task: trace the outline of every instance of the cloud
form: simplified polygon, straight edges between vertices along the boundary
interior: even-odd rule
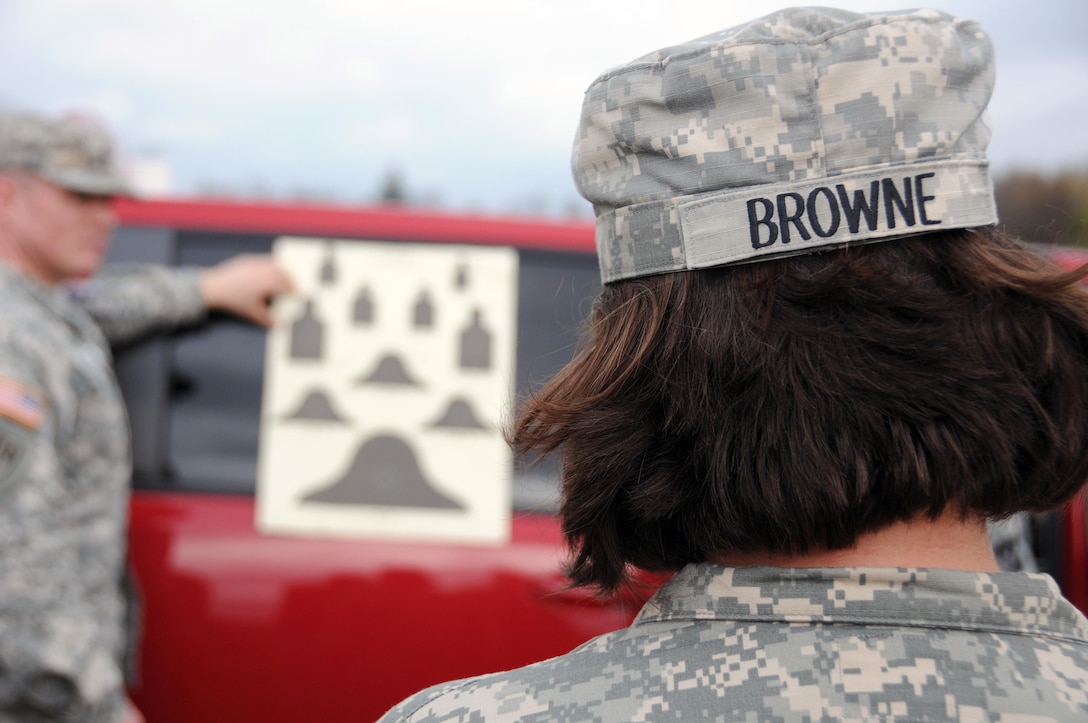
[[[78,106],[103,116],[127,149],[153,148],[176,164],[181,191],[209,182],[274,188],[327,187],[356,198],[375,188],[388,168],[400,168],[408,185],[449,202],[497,208],[516,199],[573,196],[568,160],[583,91],[600,72],[650,51],[750,19],[789,3],[689,0],[675,9],[642,0],[554,0],[544,3],[473,0],[400,0],[395,2],[210,0],[119,0],[27,2],[0,1],[0,104],[58,111]],[[997,43],[999,79],[992,112],[996,132],[992,155],[996,170],[1028,159],[1047,166],[1088,159],[1088,139],[1078,125],[1088,113],[1088,99],[1067,79],[1086,77],[1088,57],[1082,38],[1088,30],[1088,9],[1078,0],[1053,0],[1044,14],[1035,7],[973,0],[945,0],[939,5],[955,14],[981,19]],[[900,7],[899,0],[841,0],[835,4],[853,10]]]

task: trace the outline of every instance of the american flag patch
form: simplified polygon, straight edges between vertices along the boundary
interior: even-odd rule
[[[35,430],[40,427],[44,419],[47,407],[47,403],[44,393],[38,389],[11,378],[0,376],[0,416],[8,419],[30,430]]]

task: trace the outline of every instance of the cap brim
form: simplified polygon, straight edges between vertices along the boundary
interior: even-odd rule
[[[68,171],[63,173],[49,172],[40,173],[44,178],[61,187],[74,192],[94,195],[109,196],[125,196],[132,197],[136,195],[130,185],[119,174]]]

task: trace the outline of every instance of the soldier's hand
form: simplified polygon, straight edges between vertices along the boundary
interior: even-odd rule
[[[202,272],[200,283],[201,294],[207,308],[228,312],[267,327],[273,323],[269,304],[273,297],[292,291],[295,287],[290,275],[268,255],[238,255]]]

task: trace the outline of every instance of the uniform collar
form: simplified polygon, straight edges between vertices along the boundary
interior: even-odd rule
[[[1026,634],[1088,641],[1088,620],[1061,595],[1056,582],[1047,575],[1020,573],[988,573],[916,568],[794,568],[752,567],[734,568],[696,563],[685,568],[659,590],[638,616],[634,624],[682,620],[765,621],[959,629]]]

